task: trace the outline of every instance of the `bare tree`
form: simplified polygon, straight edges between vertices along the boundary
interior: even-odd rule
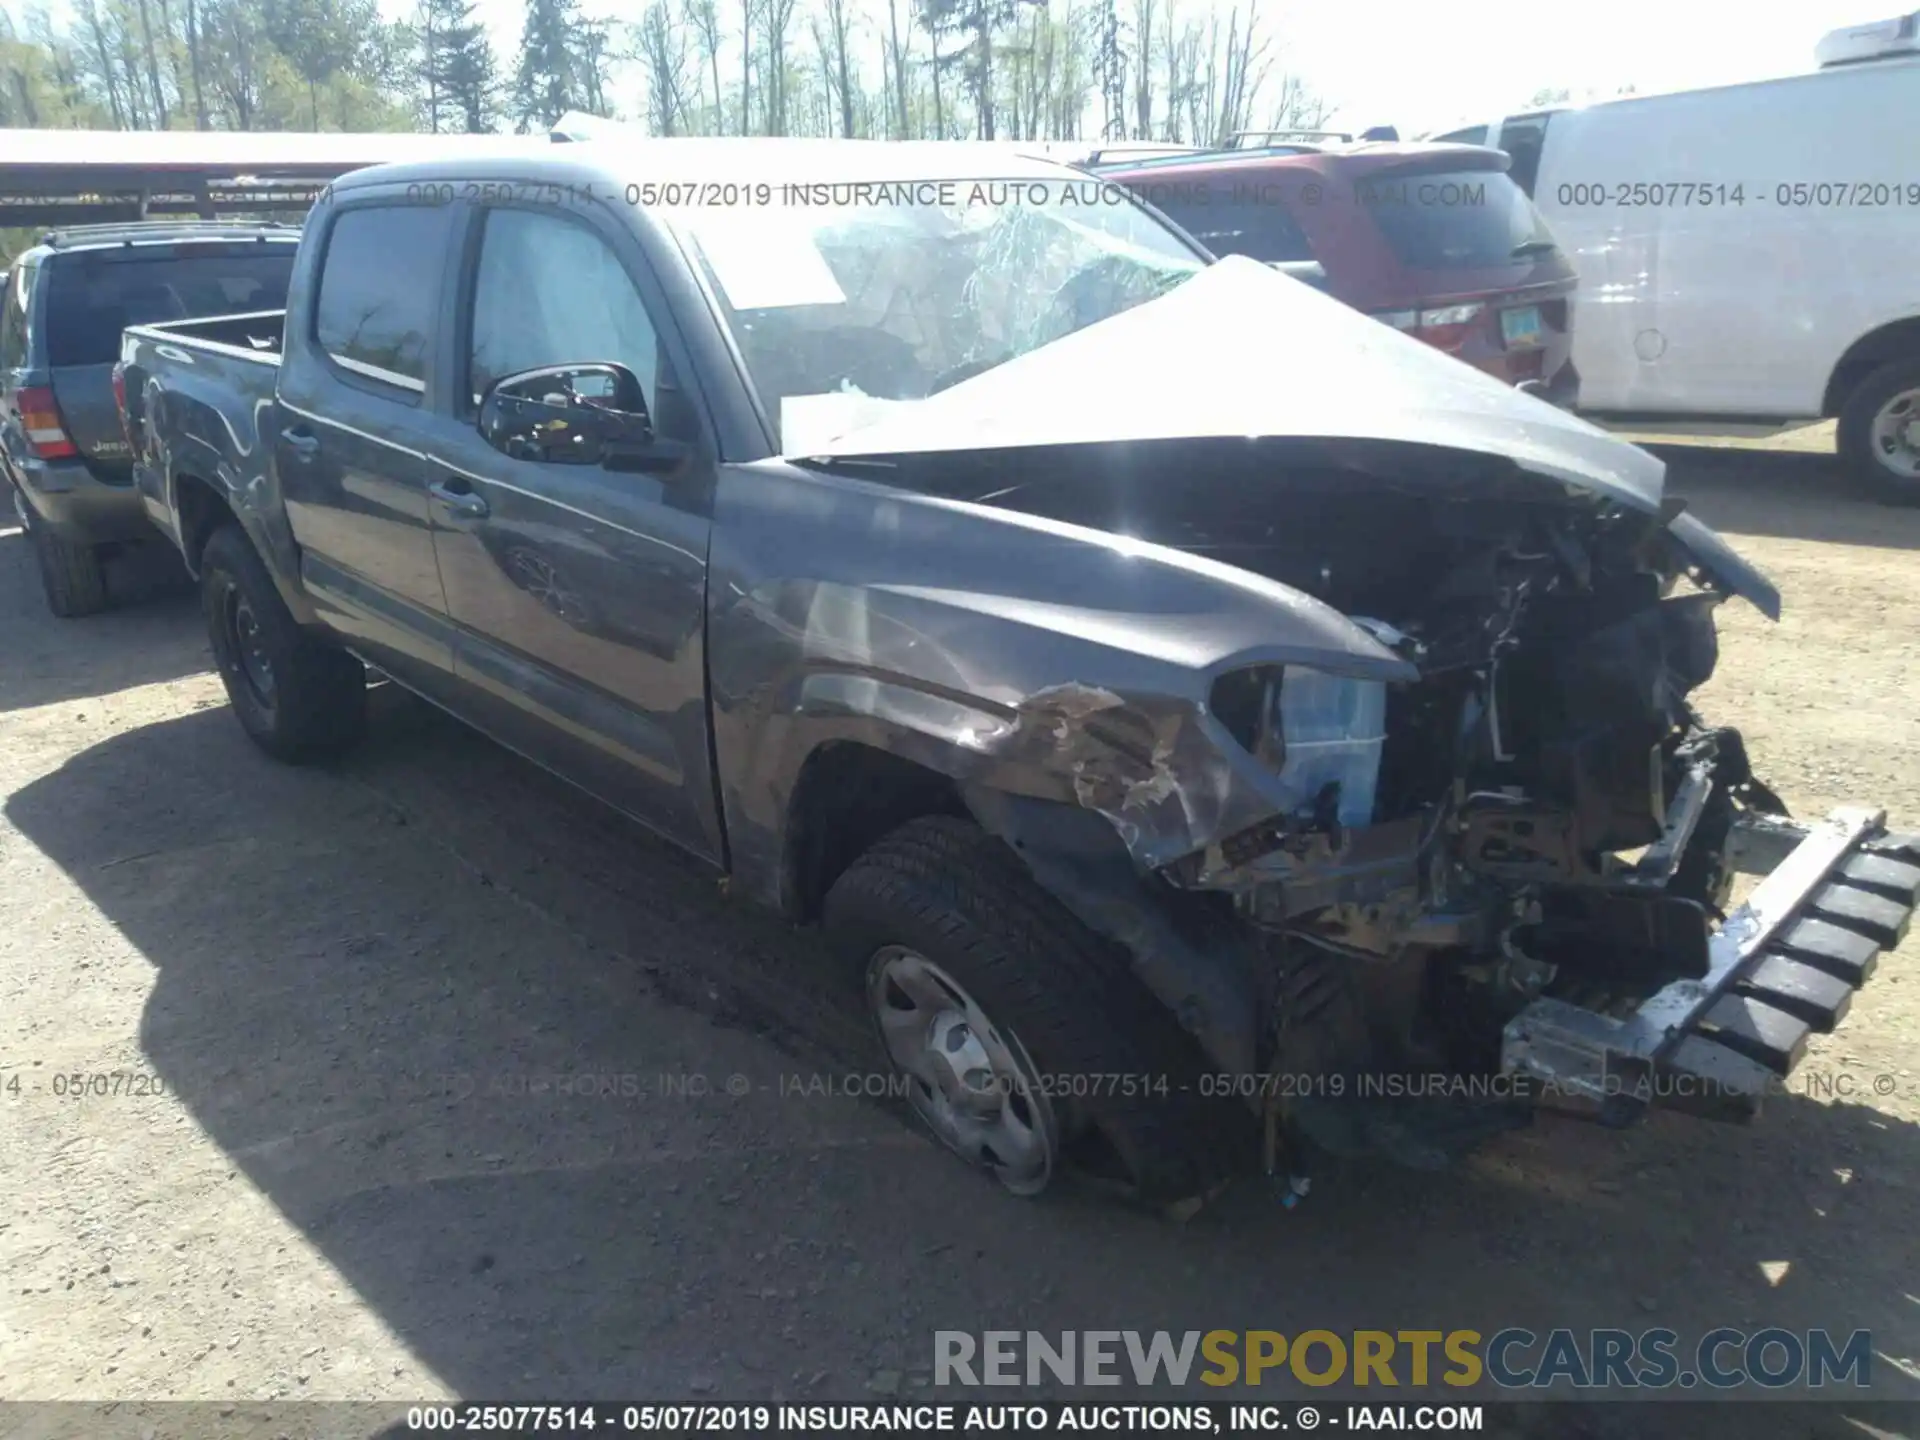
[[[647,77],[648,126],[655,135],[670,136],[681,134],[689,108],[687,98],[691,60],[687,29],[671,13],[669,0],[651,0],[642,15],[638,33],[638,52]]]
[[[1155,18],[1155,0],[1134,0],[1132,26],[1135,53],[1132,57],[1134,139],[1151,140],[1153,132],[1153,70],[1151,52]]]
[[[722,38],[719,14],[716,0],[688,0],[683,13],[684,19],[694,30],[701,58],[710,76],[712,85],[712,128],[714,133],[724,132],[723,98],[719,62]]]
[[[123,112],[118,77],[108,42],[105,23],[96,0],[77,0],[76,12],[85,27],[94,52],[94,60],[99,68],[101,83],[107,94],[110,111],[115,128],[125,128],[131,117]]]
[[[887,0],[889,36],[883,43],[886,65],[883,73],[890,81],[893,121],[888,125],[895,138],[908,138],[912,132],[909,114],[909,52],[912,34],[911,10],[907,29],[903,33],[900,23],[900,7],[904,0]]]
[[[1223,71],[1217,93],[1217,109],[1214,116],[1213,143],[1228,144],[1235,133],[1251,128],[1252,107],[1272,67],[1271,39],[1260,34],[1256,0],[1250,0],[1244,17],[1236,0],[1229,13]]]
[[[743,137],[751,133],[750,108],[752,89],[752,40],[754,21],[758,9],[753,0],[741,0],[741,24],[740,35],[742,54],[742,79],[740,97],[738,134]]]
[[[1328,103],[1309,89],[1302,78],[1290,72],[1279,76],[1276,96],[1269,106],[1267,128],[1274,131],[1319,129],[1324,125],[1330,110]]]
[[[189,59],[196,127],[201,132],[209,129],[209,118],[202,77],[202,47],[198,9],[198,0],[185,0],[186,43]]]
[[[822,77],[831,98],[836,104],[840,138],[850,139],[855,137],[855,83],[850,56],[850,33],[854,22],[850,0],[823,0],[825,30],[822,34],[820,16],[813,19],[815,37],[822,59]]]
[[[156,118],[156,128],[164,129],[168,127],[167,101],[160,79],[158,49],[155,42],[148,0],[137,0],[137,7],[145,53],[146,66],[153,104],[153,114]]]
[[[1099,8],[1095,11],[1094,68],[1099,78],[1103,111],[1102,139],[1120,139],[1125,137],[1126,115],[1125,56],[1122,27],[1116,0],[1100,0]]]
[[[787,133],[787,41],[793,19],[798,6],[798,0],[762,0],[759,11],[761,23],[765,134],[775,136]]]

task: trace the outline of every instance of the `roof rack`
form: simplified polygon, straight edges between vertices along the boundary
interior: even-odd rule
[[[1299,143],[1326,143],[1351,144],[1355,137],[1348,132],[1294,129],[1250,130],[1232,132],[1228,148],[1267,148],[1278,144]]]
[[[129,245],[140,239],[153,238],[161,231],[213,237],[222,235],[238,238],[253,238],[264,230],[297,230],[302,227],[276,220],[254,221],[232,220],[162,219],[70,226],[44,232],[40,243],[55,248],[84,243],[110,243],[117,240]]]
[[[1169,142],[1125,142],[1091,148],[1078,163],[1090,165],[1115,162],[1130,159],[1151,159],[1188,156],[1207,152],[1209,147]]]
[[[1111,159],[1104,155],[1074,162],[1090,169],[1108,168],[1141,169],[1175,168],[1197,161],[1214,161],[1222,159],[1252,160],[1267,156],[1312,154],[1318,152],[1318,147],[1302,144],[1287,145],[1282,144],[1260,147],[1197,147],[1188,151],[1143,155],[1136,159]]]

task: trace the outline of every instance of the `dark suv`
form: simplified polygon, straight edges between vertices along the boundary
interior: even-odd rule
[[[1511,383],[1570,407],[1578,390],[1570,358],[1574,270],[1526,194],[1507,176],[1508,156],[1477,146],[1391,142],[1333,146],[1303,144],[1204,152],[1089,166],[1091,173],[1122,183],[1217,255],[1238,254],[1275,265],[1376,317]]]
[[[0,467],[19,518],[31,537],[49,606],[60,617],[93,614],[109,603],[101,561],[114,547],[154,536],[131,482],[131,453],[121,423],[114,374],[126,325],[283,307],[297,245],[297,226],[173,221],[82,227],[52,233],[13,261],[0,311]]]

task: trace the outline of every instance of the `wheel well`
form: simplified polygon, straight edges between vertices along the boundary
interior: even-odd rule
[[[788,807],[785,847],[784,901],[797,920],[816,920],[825,894],[851,863],[881,838],[909,820],[932,814],[970,815],[951,777],[859,742],[834,741],[814,749],[803,766]]]
[[[1920,316],[1893,322],[1863,336],[1847,350],[1832,373],[1823,399],[1822,414],[1825,419],[1838,416],[1854,389],[1872,372],[1890,361],[1905,357],[1920,357]]]
[[[181,548],[189,569],[198,575],[200,557],[207,541],[219,526],[236,518],[224,497],[208,482],[196,476],[182,475],[175,478],[175,507],[179,522]]]

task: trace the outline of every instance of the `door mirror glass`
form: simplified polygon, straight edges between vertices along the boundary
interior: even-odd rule
[[[492,447],[513,458],[550,463],[608,465],[653,443],[654,437],[640,383],[632,371],[623,365],[597,362],[545,367],[509,375],[491,385],[482,399],[477,429]]]

